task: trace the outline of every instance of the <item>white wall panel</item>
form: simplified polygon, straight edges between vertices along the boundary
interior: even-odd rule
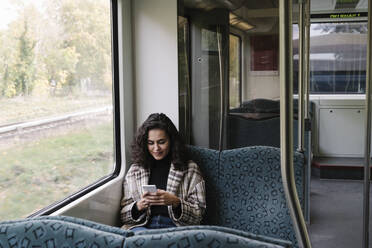
[[[362,157],[364,153],[364,125],[365,113],[364,109],[348,108],[326,108],[324,109],[320,109],[319,116],[319,147],[320,155],[325,156],[342,156],[346,157],[351,156]]]
[[[134,33],[133,39],[135,68],[135,89],[136,101],[135,99],[137,118],[137,127],[146,119],[149,114],[156,112],[162,112],[168,115],[178,128],[178,64],[177,41],[177,1],[173,0],[137,0],[132,2],[133,29]]]
[[[364,157],[365,126],[365,95],[311,95],[310,98],[315,104],[315,121],[312,132],[313,136],[313,148],[314,156],[329,157]]]

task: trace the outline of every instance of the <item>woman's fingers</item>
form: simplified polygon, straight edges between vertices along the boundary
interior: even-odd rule
[[[146,191],[143,195],[142,193],[142,198],[143,198],[151,194],[152,193],[150,193]]]
[[[146,199],[151,200],[163,199],[164,197],[160,195],[149,195],[151,196],[147,196]]]
[[[144,209],[148,208],[149,204],[147,200],[143,198],[141,200],[137,202],[137,207],[139,211],[140,209],[140,211]]]
[[[165,202],[163,197],[161,196],[147,196],[146,198],[147,202],[151,205],[165,205]]]
[[[143,199],[146,200],[147,206],[152,205],[171,205],[176,202],[175,198],[176,198],[175,196],[166,191],[158,189],[156,193],[149,193],[147,192],[143,195]]]

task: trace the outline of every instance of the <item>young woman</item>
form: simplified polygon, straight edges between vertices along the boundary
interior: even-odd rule
[[[185,146],[181,141],[178,131],[170,119],[165,114],[159,113],[150,115],[144,123],[139,127],[132,145],[132,156],[133,162],[125,178],[123,186],[123,196],[121,202],[121,219],[123,224],[122,228],[129,229],[136,231],[140,230],[200,224],[204,212],[206,207],[205,194],[205,184],[198,166],[192,161],[187,161],[185,157]],[[148,192],[143,189],[142,185],[156,185],[157,191],[153,193]]]

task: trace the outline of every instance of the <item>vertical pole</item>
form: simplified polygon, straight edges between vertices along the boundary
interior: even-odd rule
[[[310,248],[311,246],[306,226],[300,205],[295,184],[294,176],[293,157],[293,75],[292,36],[292,0],[280,0],[279,3],[279,46],[280,53],[279,57],[280,73],[280,112],[281,146],[281,171],[284,190],[297,239],[300,247],[305,248]]]
[[[304,92],[305,86],[304,82],[305,78],[304,75],[306,75],[305,70],[305,49],[304,51],[305,45],[305,23],[304,19],[305,15],[305,0],[299,0],[299,18],[298,22],[299,26],[299,37],[298,52],[299,58],[298,62],[299,66],[298,71],[298,140],[297,149],[300,153],[304,151],[304,130],[305,132],[304,123]]]
[[[305,54],[305,70],[304,79],[305,87],[304,85],[305,103],[305,109],[304,107],[305,119],[308,120],[309,118],[309,110],[310,104],[309,100],[310,88],[310,28],[311,24],[310,17],[310,5],[311,1],[307,0],[305,7],[305,48],[304,46]]]
[[[310,90],[310,28],[311,24],[310,15],[310,0],[307,0],[305,6],[305,45],[304,49],[305,53],[305,58],[304,62],[305,66],[304,77],[304,89],[305,101],[304,112],[305,130],[308,134],[308,147],[309,151],[305,151],[308,155],[306,163],[307,167],[306,169],[305,188],[305,219],[310,224],[310,199],[311,177],[311,145],[312,147],[311,138],[311,121],[309,111],[310,113],[310,102],[309,98]]]
[[[372,5],[371,7],[372,0],[368,0],[368,29],[367,52],[367,64],[366,87],[366,109],[365,138],[365,148],[364,181],[364,186],[363,209],[363,248],[368,248],[369,242],[369,221],[370,215],[369,211],[370,199],[370,170],[371,132],[371,88],[372,84],[371,77],[371,38],[372,34],[371,29],[371,17]]]

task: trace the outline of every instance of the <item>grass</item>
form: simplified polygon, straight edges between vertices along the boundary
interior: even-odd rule
[[[97,97],[86,97],[82,96],[78,97],[70,96],[65,97],[46,97],[42,98],[36,97],[18,97],[7,99],[9,98],[0,98],[0,126],[8,124],[34,120],[45,117],[50,117],[82,110],[105,106],[108,105],[112,105],[112,101],[111,96]]]
[[[54,202],[62,199],[81,188],[90,184],[102,177],[109,174],[113,166],[113,131],[112,123],[98,125],[88,129],[75,130],[67,134],[55,137],[51,137],[9,148],[0,150],[0,221],[13,219],[22,218]]]

